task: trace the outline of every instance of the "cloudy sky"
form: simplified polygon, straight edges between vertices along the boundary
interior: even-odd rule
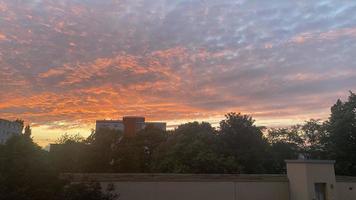
[[[153,121],[167,121],[172,125],[192,120],[204,120],[216,123],[226,113],[231,111],[252,114],[260,124],[271,126],[285,126],[313,118],[324,119],[328,117],[330,106],[339,98],[345,98],[350,90],[356,91],[356,2],[352,0],[197,0],[0,0],[0,118],[12,119],[21,118],[32,124],[35,139],[42,145],[49,143],[64,132],[88,135],[96,119],[115,119],[125,115],[142,115]]]

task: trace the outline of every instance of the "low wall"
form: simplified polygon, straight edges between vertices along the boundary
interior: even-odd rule
[[[115,190],[120,194],[122,200],[289,200],[289,186],[287,177],[284,175],[193,175],[171,174],[64,174],[63,177],[69,179],[73,182],[90,182],[94,181],[102,184],[104,190],[108,187],[114,186]]]
[[[337,176],[336,179],[336,189],[337,195],[339,200],[355,200],[356,198],[356,177],[345,177]]]

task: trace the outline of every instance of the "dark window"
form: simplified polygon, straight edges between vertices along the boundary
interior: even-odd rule
[[[316,200],[326,200],[326,183],[315,183],[315,194]]]

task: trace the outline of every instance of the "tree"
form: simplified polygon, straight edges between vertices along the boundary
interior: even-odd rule
[[[31,138],[24,135],[15,136],[8,140],[1,150],[0,155],[1,162],[0,163],[0,199],[43,200],[48,200],[49,197],[55,197],[60,194],[63,183],[59,181],[57,175],[51,165],[50,165],[47,157],[48,153],[42,150],[39,146],[34,143]]]
[[[88,144],[88,156],[87,158],[89,163],[89,167],[87,172],[113,172],[113,165],[115,150],[117,146],[122,138],[122,133],[123,132],[109,129],[101,129],[99,130],[93,131],[91,135],[87,139],[85,142]]]
[[[85,138],[78,134],[74,135],[70,135],[66,133],[64,134],[57,139],[56,144],[68,144],[83,143],[85,140]]]
[[[193,123],[189,123],[179,126],[169,137],[166,142],[161,145],[155,155],[155,161],[154,170],[158,172],[171,173],[236,173],[239,171],[238,166],[233,157],[219,154],[218,149],[218,136],[216,130],[208,123],[201,123],[195,122]]]
[[[226,155],[230,155],[234,157],[237,161],[242,169],[241,173],[264,173],[269,171],[264,167],[264,163],[271,158],[267,151],[268,149],[268,145],[267,141],[264,137],[262,132],[262,128],[255,125],[255,120],[253,120],[251,116],[238,114],[234,113],[230,113],[226,115],[226,119],[220,122],[220,129],[219,133],[221,140],[221,152]]]
[[[269,141],[271,144],[280,143],[285,143],[290,145],[295,151],[300,153],[303,151],[305,142],[302,135],[301,131],[300,131],[302,126],[300,125],[294,125],[293,127],[287,128],[272,129],[268,130],[268,134],[267,137]]]
[[[53,166],[60,172],[71,173],[75,173],[84,172],[88,171],[89,165],[89,148],[85,141],[83,137],[78,134],[76,135],[71,135],[65,134],[58,138],[55,144],[51,144],[50,149],[50,160]]]
[[[273,157],[273,162],[275,173],[286,173],[285,162],[286,159],[298,159],[302,154],[305,159],[321,159],[325,157],[324,150],[325,152],[323,143],[325,139],[325,127],[323,123],[319,120],[312,119],[300,125],[295,125],[289,128],[269,129],[268,132],[267,137],[271,147],[270,151]]]
[[[301,127],[302,133],[303,133],[302,137],[304,141],[304,152],[310,157],[308,158],[317,159],[324,159],[326,158],[325,151],[325,145],[327,132],[325,123],[324,123],[319,120],[312,119],[310,120],[305,122]]]
[[[135,137],[125,137],[119,142],[115,151],[114,162],[114,167],[116,172],[126,172],[147,173],[151,172],[151,167],[153,160],[153,154],[156,150],[158,146],[165,141],[167,137],[166,132],[153,126],[149,126],[144,129],[138,132]]]
[[[336,170],[338,174],[343,175],[356,175],[356,97],[355,93],[351,92],[346,103],[339,100],[336,103],[331,109],[331,115],[327,124],[327,129],[328,133],[327,137],[326,146],[328,153],[330,159],[336,159]]]
[[[48,152],[43,150],[33,142],[31,138],[25,135],[18,136],[15,136],[8,140],[5,145],[0,145],[0,199],[9,200],[80,200],[84,199],[89,200],[116,200],[118,196],[114,192],[113,188],[105,192],[102,191],[100,186],[98,183],[86,184],[68,184],[66,181],[59,179],[59,174],[52,166],[49,161]]]
[[[32,131],[30,125],[27,125],[25,128],[25,130],[24,135],[28,137],[31,137],[32,133]]]

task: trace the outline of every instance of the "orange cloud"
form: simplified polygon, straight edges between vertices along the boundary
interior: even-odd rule
[[[0,42],[2,40],[6,40],[7,38],[5,34],[2,34],[0,31]]]
[[[64,74],[64,71],[60,69],[50,69],[46,72],[40,73],[39,76],[41,78],[49,78],[55,76],[61,75]]]
[[[331,9],[319,9],[318,2],[310,3],[304,10],[290,2],[283,5],[283,12],[273,12],[281,9],[271,5],[250,4],[248,0],[238,5],[232,0],[220,5],[208,1],[202,4],[171,2],[162,8],[161,1],[146,3],[131,1],[43,1],[33,0],[23,1],[20,7],[14,0],[0,0],[0,15],[2,26],[0,37],[0,118],[22,118],[34,125],[36,137],[44,143],[59,132],[89,130],[96,119],[112,118],[116,119],[124,115],[144,115],[150,120],[166,120],[171,127],[179,123],[194,120],[208,120],[216,124],[226,112],[237,111],[254,115],[260,123],[286,125],[312,117],[325,116],[335,99],[344,95],[345,91],[355,88],[354,52],[356,32],[354,27],[338,29],[334,28],[353,24],[349,12],[345,12],[345,17],[335,16],[334,11],[340,11],[340,3]],[[317,20],[299,18],[294,16],[309,16]],[[283,17],[283,23],[274,23]],[[348,43],[338,41],[348,39]],[[333,30],[324,32],[314,30]],[[303,31],[299,35],[294,31]],[[317,42],[312,46],[307,44]]]

